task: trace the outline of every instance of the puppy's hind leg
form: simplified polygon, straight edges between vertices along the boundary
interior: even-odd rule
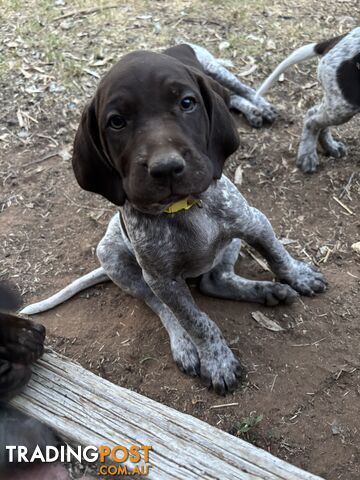
[[[230,109],[234,109],[240,111],[244,115],[251,126],[255,128],[261,128],[263,124],[263,119],[261,113],[258,108],[246,99],[237,95],[232,95],[230,98]]]
[[[330,104],[330,101],[325,97],[322,103],[318,106],[314,107],[308,111],[305,117],[302,135],[298,151],[297,164],[300,169],[307,173],[311,173],[315,172],[319,164],[317,149],[317,142],[320,141],[326,153],[337,158],[342,157],[346,152],[346,147],[342,143],[334,141],[329,130],[329,126],[342,124],[348,121],[356,112],[342,101]]]
[[[334,139],[329,128],[325,128],[320,132],[319,141],[326,154],[332,157],[337,158],[341,158],[345,156],[347,152],[347,149],[344,143],[334,140]]]
[[[272,123],[277,118],[277,113],[274,107],[266,100],[262,97],[258,95],[254,89],[244,84],[233,74],[223,66],[221,62],[214,57],[210,52],[203,47],[197,45],[189,44],[194,51],[198,60],[201,64],[208,75],[213,78],[222,85],[237,95],[249,101],[258,112],[264,122]],[[259,128],[259,125],[254,125],[255,127]],[[244,115],[248,118],[246,114]],[[249,121],[251,125],[253,124]]]
[[[241,245],[240,240],[234,239],[231,244],[227,247],[221,262],[209,272],[203,275],[200,284],[200,290],[205,294],[216,297],[239,301],[245,301],[258,303],[273,306],[282,303],[291,303],[296,299],[298,295],[290,286],[269,281],[254,281],[243,278],[235,274],[234,269],[234,265],[238,257]]]
[[[119,217],[116,215],[110,222],[109,226],[105,235],[98,245],[97,254],[102,267],[110,279],[125,292],[136,298],[142,299],[160,318],[169,335],[172,354],[177,365],[183,372],[193,376],[199,375],[200,370],[200,363],[197,349],[189,335],[179,322],[170,309],[156,297],[150,288],[146,283],[143,277],[141,268],[137,262],[135,257],[123,240],[119,222]]]

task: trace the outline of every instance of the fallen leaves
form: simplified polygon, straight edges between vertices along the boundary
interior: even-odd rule
[[[272,320],[265,315],[260,311],[256,311],[251,313],[252,318],[261,326],[264,328],[273,332],[278,332],[285,331],[285,329],[278,324],[278,323],[273,320]]]

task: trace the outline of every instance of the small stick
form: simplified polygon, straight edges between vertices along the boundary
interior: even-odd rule
[[[232,403],[217,405],[210,406],[209,409],[216,409],[230,407],[237,406],[240,404],[236,402],[237,403]]]
[[[59,152],[52,152],[39,159],[28,163],[22,166],[22,168],[26,168],[26,167],[41,163],[56,156],[59,156]]]
[[[259,258],[250,251],[250,249],[245,246],[245,249],[250,256],[266,271],[271,272],[271,271],[267,265],[263,260]]]
[[[57,17],[51,21],[56,22],[70,17],[73,16],[82,15],[86,15],[100,11],[116,8],[118,8],[120,4],[115,4],[117,5],[111,5],[100,7],[96,7],[74,11],[72,11],[68,13],[58,17]]]
[[[274,388],[275,383],[278,376],[278,374],[275,374],[272,384],[270,388],[271,393],[272,392]]]
[[[351,186],[353,179],[355,175],[355,172],[353,172],[350,177],[347,183],[343,188],[339,196],[340,200],[347,192],[348,197],[350,196],[349,194],[349,190]]]
[[[351,215],[354,215],[354,212],[342,202],[335,196],[333,196],[333,199],[344,209]]]

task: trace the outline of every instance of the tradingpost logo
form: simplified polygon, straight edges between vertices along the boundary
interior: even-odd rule
[[[37,445],[33,451],[29,452],[26,446],[5,446],[9,463],[30,463],[37,462],[50,463],[57,462],[68,463],[75,459],[80,463],[92,463],[99,464],[98,473],[99,476],[147,476],[150,468],[150,452],[153,446],[145,445],[133,445],[129,446],[119,445],[111,446],[102,445],[98,447],[94,446],[85,446],[72,447],[69,445],[63,445],[59,447],[47,446],[42,449]]]

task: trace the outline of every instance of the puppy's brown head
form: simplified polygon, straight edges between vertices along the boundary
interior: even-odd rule
[[[221,176],[224,160],[236,150],[239,141],[236,129],[228,109],[228,95],[222,87],[199,70],[168,55],[144,51],[140,51],[125,56],[109,72],[102,81],[93,99],[84,111],[74,144],[73,166],[77,180],[82,188],[102,195],[116,205],[122,205],[126,199],[136,208],[147,213],[160,213],[169,205],[183,198],[196,195],[206,190],[213,180]]]

